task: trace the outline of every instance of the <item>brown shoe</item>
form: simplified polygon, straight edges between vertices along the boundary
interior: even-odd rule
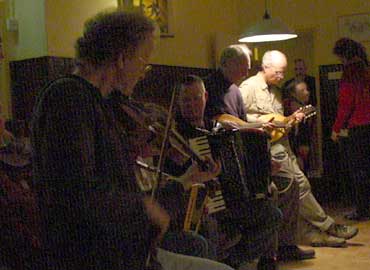
[[[314,247],[346,247],[346,240],[343,238],[332,236],[325,232],[317,231],[319,230],[313,230],[315,231],[308,232],[304,237],[304,242]]]
[[[330,235],[340,238],[343,238],[347,240],[352,238],[356,236],[358,234],[359,230],[358,228],[351,226],[344,225],[340,224],[332,224],[326,232]]]

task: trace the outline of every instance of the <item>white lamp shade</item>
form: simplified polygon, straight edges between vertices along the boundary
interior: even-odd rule
[[[271,18],[263,19],[263,20],[248,28],[240,37],[238,41],[241,42],[260,42],[275,41],[291,39],[297,37],[297,35],[283,23],[280,20]]]

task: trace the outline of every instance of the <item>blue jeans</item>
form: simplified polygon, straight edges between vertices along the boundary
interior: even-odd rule
[[[158,249],[158,261],[161,263],[163,270],[209,270],[207,269],[214,270],[234,270],[233,268],[227,265],[214,261],[207,259],[188,256],[173,253],[162,249]]]

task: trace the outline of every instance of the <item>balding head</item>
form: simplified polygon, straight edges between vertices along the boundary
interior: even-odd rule
[[[287,60],[285,55],[281,52],[277,50],[271,50],[273,51],[268,51],[263,55],[262,64],[262,65],[267,67],[271,66],[280,65],[287,65]]]
[[[285,71],[287,67],[287,58],[282,52],[275,50],[272,51],[267,51],[264,55],[262,59],[262,66],[265,80],[268,85],[278,85],[284,78]]]
[[[221,54],[220,62],[220,66],[223,73],[226,78],[231,82],[236,83],[248,75],[248,71],[251,65],[251,52],[249,48],[244,44],[238,44],[234,45],[231,45],[224,49]]]

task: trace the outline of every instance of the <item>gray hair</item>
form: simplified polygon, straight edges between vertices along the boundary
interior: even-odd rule
[[[250,68],[251,57],[252,53],[250,49],[244,44],[237,44],[235,45],[231,45],[227,47],[222,51],[220,59],[220,65],[221,67],[225,67],[230,60],[233,60],[238,59],[245,56],[248,58],[249,66]]]
[[[156,28],[156,24],[142,14],[119,11],[105,11],[97,14],[85,22],[84,27],[83,34],[76,42],[75,47],[77,64],[82,65],[85,61],[97,67],[98,67],[115,60],[124,50],[126,54],[136,50],[138,46],[142,43],[148,33],[155,33]]]
[[[276,59],[283,58],[286,60],[286,56],[281,52],[277,50],[273,50],[269,51],[266,51],[264,55],[263,54],[262,62],[262,66],[265,67],[269,67],[273,66],[276,61]]]

